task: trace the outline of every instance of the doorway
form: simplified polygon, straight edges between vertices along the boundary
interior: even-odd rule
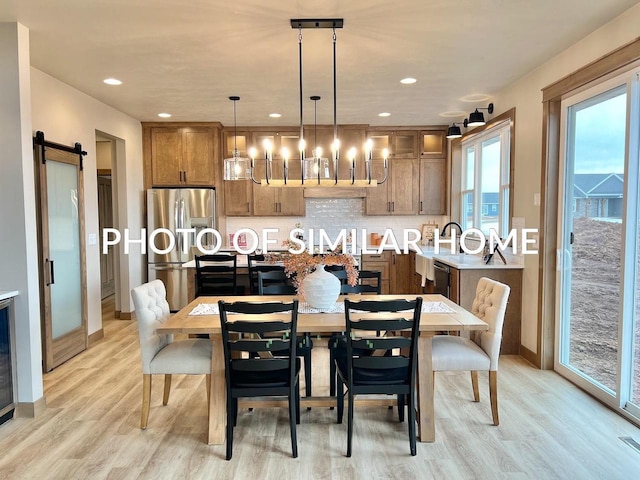
[[[557,371],[614,408],[640,420],[640,329],[637,324],[640,307],[640,257],[637,252],[640,241],[639,203],[640,199],[639,160],[640,142],[640,84],[638,72],[628,72],[563,100],[561,114],[561,188],[558,229],[558,279],[555,367]]]
[[[106,253],[102,251],[103,237],[104,228],[113,228],[114,224],[113,191],[113,180],[112,169],[114,154],[115,156],[113,140],[96,135],[97,192],[98,194],[98,209],[99,231],[98,235],[100,250],[100,262],[101,296],[102,300],[115,294],[116,255],[114,246],[110,245],[107,249]]]

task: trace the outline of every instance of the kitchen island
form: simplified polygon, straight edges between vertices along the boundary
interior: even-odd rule
[[[443,294],[459,305],[466,309],[471,310],[478,281],[483,276],[500,282],[509,285],[511,289],[504,322],[501,354],[520,354],[520,336],[522,316],[522,285],[523,269],[522,258],[514,255],[506,255],[506,264],[495,254],[490,264],[485,263],[481,255],[457,254],[445,253],[435,254],[432,247],[425,247],[421,253],[416,253],[415,259],[416,273],[422,278],[422,286],[425,291]]]

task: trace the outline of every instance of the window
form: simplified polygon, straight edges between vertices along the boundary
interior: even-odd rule
[[[509,229],[510,151],[510,121],[507,120],[467,140],[462,143],[462,179],[460,203],[461,207],[461,222],[463,229],[478,228],[487,236],[493,228],[502,237],[506,237]]]

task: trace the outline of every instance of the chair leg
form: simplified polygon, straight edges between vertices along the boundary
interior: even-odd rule
[[[489,381],[490,397],[493,422],[495,426],[499,426],[498,405],[498,396],[497,385],[498,371],[489,371]]]
[[[234,427],[237,426],[238,408],[238,400],[239,399],[235,398],[233,400],[233,423]]]
[[[304,358],[305,380],[305,396],[310,397],[312,396],[312,358],[311,360],[312,354],[311,349],[305,352]],[[308,411],[312,408],[308,407]]]
[[[227,390],[227,417],[226,421],[227,425],[226,432],[226,460],[231,460],[232,456],[233,442],[234,416],[233,399],[231,396],[231,391]]]
[[[349,390],[348,403],[348,434],[347,457],[351,457],[352,449],[353,423],[354,417],[354,396],[351,390]]]
[[[478,383],[478,371],[471,371],[471,377],[473,392],[474,398],[474,402],[479,402],[480,400],[479,390]]]
[[[330,356],[330,370],[329,374],[330,394],[331,398],[336,396],[336,367],[335,362],[334,349],[330,346],[329,350]],[[333,407],[330,408],[333,409]]]
[[[164,381],[163,406],[164,405],[165,407],[168,403],[170,394],[171,386],[171,381],[172,377],[171,374],[165,374]]]
[[[296,409],[298,408],[296,405],[296,395],[292,388],[289,394],[289,417],[291,438],[292,448],[292,452],[293,458],[297,458],[298,454],[297,449],[296,426]],[[296,387],[299,391],[299,387],[296,383]]]
[[[344,388],[341,376],[336,376],[337,389],[336,393],[337,407],[337,424],[341,424],[343,420],[344,406]]]
[[[146,429],[147,427],[150,407],[150,400],[152,381],[152,374],[143,374],[143,396],[142,400],[141,421],[141,429]]]
[[[398,395],[397,396],[397,402],[398,414],[399,422],[403,422],[404,420],[404,412],[405,400],[405,396],[404,394],[400,394]]]
[[[296,424],[300,424],[300,417],[301,419],[300,412],[300,392],[299,383],[297,383],[296,386],[295,393],[296,393],[295,397],[296,401]]]
[[[408,409],[409,436],[410,443],[410,447],[411,455],[414,456],[416,455],[416,419],[415,396],[415,392],[411,391],[409,394]]]

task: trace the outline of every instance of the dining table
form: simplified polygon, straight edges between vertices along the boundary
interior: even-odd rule
[[[244,296],[198,297],[168,319],[155,330],[160,334],[208,334],[212,343],[211,375],[208,418],[208,444],[221,444],[225,442],[226,402],[225,369],[220,320],[217,310],[217,301],[233,302],[237,301],[254,302],[266,302],[300,300],[297,330],[314,335],[326,335],[347,330],[344,312],[337,308],[329,312],[317,312],[310,309],[296,296],[291,295],[265,296]],[[435,442],[434,393],[432,358],[432,336],[442,332],[459,333],[475,330],[488,330],[488,325],[470,312],[441,295],[427,294],[408,294],[404,295],[376,295],[375,300],[407,299],[423,298],[423,307],[420,320],[417,357],[417,406],[418,434],[420,442]],[[335,397],[301,397],[301,407],[335,406]],[[243,406],[277,406],[279,401],[270,399],[262,402],[255,400]],[[346,297],[353,301],[363,300],[363,295],[341,295],[337,301],[336,308]]]

